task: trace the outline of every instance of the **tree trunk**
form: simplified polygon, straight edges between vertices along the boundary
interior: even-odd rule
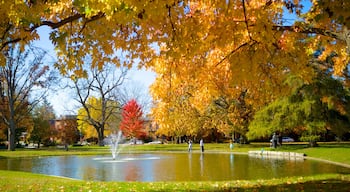
[[[8,150],[10,151],[14,151],[16,146],[15,143],[16,131],[15,114],[15,105],[13,99],[13,95],[14,94],[9,94],[9,110],[10,114],[9,119],[9,130],[8,134],[9,138],[9,143]],[[14,92],[12,91],[10,91],[10,93]]]
[[[100,127],[98,130],[98,145],[100,146],[104,146],[104,141],[103,143],[104,137],[103,128]]]
[[[318,145],[316,141],[310,141],[309,144],[310,147],[317,147]]]
[[[15,110],[11,110],[13,108],[10,108],[10,114],[9,124],[8,135],[9,143],[8,150],[10,151],[14,151],[16,146],[15,139],[16,135],[15,130],[16,132],[16,125],[14,121],[14,115],[13,111]]]
[[[14,151],[15,149],[15,131],[14,127],[11,127],[11,125],[8,129],[8,141],[9,139],[8,146],[8,150],[10,151]]]

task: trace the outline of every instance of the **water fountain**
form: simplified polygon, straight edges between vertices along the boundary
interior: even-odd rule
[[[118,145],[122,136],[122,132],[120,130],[116,133],[114,132],[106,138],[105,137],[104,142],[106,145],[110,145],[110,148],[112,155],[113,160],[115,160],[115,159],[118,155],[120,151],[120,148],[118,148]]]

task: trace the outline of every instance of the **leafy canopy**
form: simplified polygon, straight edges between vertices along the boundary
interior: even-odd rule
[[[37,0],[35,1],[1,1],[0,14],[2,19],[0,27],[0,51],[6,48],[11,43],[25,44],[38,38],[37,30],[42,26],[52,27],[50,38],[54,44],[58,55],[57,67],[64,73],[70,70],[81,76],[84,74],[83,67],[85,57],[90,57],[92,61],[91,65],[102,68],[104,63],[113,63],[130,67],[135,64],[148,67],[157,72],[159,81],[166,75],[168,79],[166,82],[157,82],[152,91],[158,106],[163,108],[154,114],[157,120],[163,119],[177,102],[174,98],[169,104],[168,94],[181,87],[183,81],[190,94],[189,105],[192,111],[204,113],[215,99],[222,97],[232,100],[239,97],[242,90],[248,90],[245,99],[246,106],[253,106],[252,110],[256,110],[279,97],[289,95],[290,91],[283,83],[291,75],[295,75],[310,83],[315,75],[309,62],[324,62],[332,55],[333,66],[328,69],[336,75],[346,76],[349,62],[350,48],[349,22],[350,18],[350,0],[325,0],[299,1],[283,0],[171,1],[99,0]],[[0,64],[5,58],[0,53]],[[315,58],[315,52],[321,50],[320,54]],[[291,16],[296,18],[291,21]]]
[[[278,99],[260,110],[255,114],[254,119],[250,124],[249,127],[248,137],[251,139],[268,136],[277,131],[287,134],[292,132],[302,134],[304,138],[318,136],[330,129],[334,133],[335,133],[340,137],[345,133],[349,131],[350,109],[348,105],[350,97],[348,89],[345,88],[339,80],[329,77],[321,76],[311,84],[303,84],[297,88],[295,92],[289,96]]]

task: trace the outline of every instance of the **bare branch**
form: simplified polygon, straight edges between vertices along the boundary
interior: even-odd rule
[[[106,127],[113,118],[117,116],[116,112],[120,111],[121,107],[113,94],[113,90],[114,90],[122,84],[126,76],[127,70],[122,69],[121,73],[117,76],[116,67],[114,64],[106,63],[103,69],[94,68],[90,68],[90,70],[87,78],[79,78],[74,81],[75,89],[79,100],[77,100],[84,110],[86,115],[83,119],[86,123],[93,126],[97,132],[98,136],[99,144],[103,146],[104,131]],[[90,103],[89,98],[96,97],[99,102],[97,105]],[[92,113],[95,110],[101,111],[99,116],[97,116]]]

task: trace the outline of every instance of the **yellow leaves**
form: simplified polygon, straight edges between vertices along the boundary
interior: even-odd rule
[[[326,59],[330,54],[333,50],[331,47],[333,46],[331,45],[327,46],[326,46],[324,51],[322,53],[318,58],[322,61],[325,61]]]
[[[78,125],[78,129],[83,133],[85,138],[96,137],[98,135],[96,130],[93,126],[91,122],[91,121],[100,122],[102,121],[102,104],[101,98],[91,97],[89,97],[87,103],[89,114],[87,112],[84,108],[80,108],[78,111],[77,120]],[[104,135],[107,135],[111,133],[112,129],[116,128],[111,126],[115,125],[117,121],[114,117],[110,117],[106,123],[106,125],[104,128]],[[116,109],[116,106],[111,107],[111,106],[116,104],[112,102],[113,103],[107,103],[107,107],[114,108],[110,110]]]
[[[338,53],[337,57],[335,57],[333,58],[334,64],[334,71],[335,75],[339,75],[340,76],[350,61],[350,57],[347,52],[346,49],[347,48],[342,48]]]
[[[342,74],[344,70],[348,64],[350,60],[350,56],[345,45],[345,43],[338,41],[329,41],[329,39],[325,39],[327,40],[320,41],[320,47],[322,46],[323,49],[321,55],[317,58],[320,60],[324,62],[331,62],[326,59],[331,59],[334,64],[334,74],[340,76],[342,76]]]
[[[6,64],[6,59],[4,55],[2,54],[0,54],[0,66],[5,66]]]
[[[342,32],[343,26],[340,21],[350,15],[330,0],[324,0],[325,5],[319,5],[317,1],[313,1],[313,8],[305,16],[305,23],[302,18],[289,29],[297,29],[288,32],[275,29],[276,25],[283,24],[283,1],[256,0],[252,1],[200,1],[175,4],[171,1],[148,1],[130,0],[126,1],[104,0],[62,0],[58,1],[37,1],[36,5],[29,8],[23,2],[19,4],[8,1],[1,5],[0,16],[6,22],[10,21],[18,26],[10,38],[26,38],[26,43],[38,37],[36,33],[29,33],[23,29],[24,21],[32,25],[38,24],[40,20],[55,23],[60,22],[75,15],[80,18],[65,23],[54,31],[52,37],[58,53],[58,65],[63,74],[72,69],[77,77],[85,77],[83,67],[85,58],[91,57],[92,67],[102,68],[106,62],[113,62],[117,65],[131,68],[135,60],[141,65],[151,68],[159,75],[151,88],[152,94],[159,106],[153,113],[157,120],[168,127],[181,124],[178,119],[168,117],[175,109],[175,117],[188,119],[183,114],[192,117],[194,109],[202,113],[206,110],[214,98],[224,96],[231,99],[236,98],[242,89],[248,89],[249,96],[246,101],[258,107],[287,92],[283,84],[288,75],[295,74],[311,81],[313,73],[311,68],[307,64],[318,49],[324,51],[318,59],[325,61],[332,55],[335,74],[340,74],[349,62],[349,56],[346,52],[347,45],[343,41],[326,38],[322,35],[301,34],[311,26],[333,32]],[[333,11],[334,19],[326,17],[327,13],[322,6],[327,6]],[[303,1],[293,0],[295,4]],[[96,15],[102,16],[96,20]],[[123,59],[116,59],[121,55]],[[0,63],[4,62],[0,56]],[[181,111],[183,106],[185,111]]]

